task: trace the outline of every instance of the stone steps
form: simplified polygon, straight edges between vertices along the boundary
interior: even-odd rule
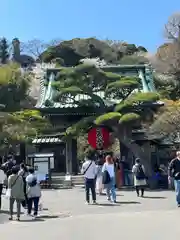
[[[67,185],[67,182],[65,180],[65,175],[59,174],[58,173],[56,174],[53,173],[51,177],[52,181],[52,185],[51,183],[52,188],[63,188],[63,185],[66,189]],[[77,175],[75,176],[71,176],[71,185],[74,186],[83,186],[84,184],[84,177],[81,175]],[[68,185],[69,187],[69,182]]]

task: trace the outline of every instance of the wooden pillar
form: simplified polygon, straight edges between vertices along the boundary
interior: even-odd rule
[[[71,175],[72,173],[72,140],[71,138],[67,138],[66,143],[66,175]]]
[[[20,143],[19,149],[20,147],[19,151],[20,149],[19,153],[20,151],[20,161],[23,162],[25,161],[26,157],[26,144],[24,143]]]
[[[77,157],[77,141],[76,139],[72,139],[72,173],[76,175],[78,174],[79,166],[78,160]]]
[[[150,141],[145,142],[142,146],[142,150],[144,153],[144,159],[142,159],[142,164],[144,165],[147,175],[150,176],[152,175],[152,169],[151,154],[151,150]]]
[[[127,161],[129,149],[121,142],[120,143],[120,155],[121,161],[123,159]]]

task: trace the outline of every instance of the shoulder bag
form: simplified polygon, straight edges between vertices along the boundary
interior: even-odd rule
[[[18,174],[17,178],[16,178],[11,186],[11,188],[8,188],[6,191],[6,197],[9,198],[11,197],[11,191],[16,182],[19,177],[19,176]]]
[[[92,164],[92,160],[86,169],[83,173],[83,175],[87,172],[89,168]]]

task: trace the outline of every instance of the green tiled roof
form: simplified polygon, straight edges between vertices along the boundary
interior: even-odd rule
[[[36,108],[40,109],[59,108],[74,108],[78,107],[78,105],[74,103],[73,102],[73,101],[69,99],[65,104],[60,102],[55,102],[54,99],[55,94],[56,95],[57,91],[52,86],[55,80],[56,75],[60,69],[56,68],[52,69],[52,68],[46,70],[46,77],[45,79],[41,79],[40,86],[40,94],[39,99],[36,105]],[[152,70],[150,66],[148,65],[108,65],[101,68],[105,71],[119,73],[120,75],[124,75],[131,76],[129,75],[137,76],[141,79],[142,87],[142,91],[145,92],[154,92],[155,90],[153,79]],[[76,101],[90,98],[86,95],[80,94],[78,94],[75,99]],[[108,99],[107,101],[109,105],[114,103],[118,103],[121,101],[114,99]],[[99,92],[95,94],[99,95],[102,98],[104,98],[104,92]]]

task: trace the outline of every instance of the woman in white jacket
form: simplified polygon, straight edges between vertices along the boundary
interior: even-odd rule
[[[0,167],[0,210],[1,208],[2,196],[3,186],[6,179],[6,175],[2,169]]]
[[[134,174],[134,184],[138,198],[139,196],[140,190],[141,192],[141,197],[145,196],[144,195],[145,186],[147,185],[145,172],[145,168],[144,167],[141,163],[139,158],[138,158],[135,160],[135,164],[132,169],[132,173]]]
[[[112,157],[109,155],[106,156],[106,161],[103,166],[102,168],[102,172],[104,176],[105,172],[108,174],[109,178],[108,176],[109,180],[108,183],[104,183],[105,185],[107,196],[108,201],[112,201],[111,200],[115,203],[116,203],[116,199],[115,182],[115,172],[114,163]]]

